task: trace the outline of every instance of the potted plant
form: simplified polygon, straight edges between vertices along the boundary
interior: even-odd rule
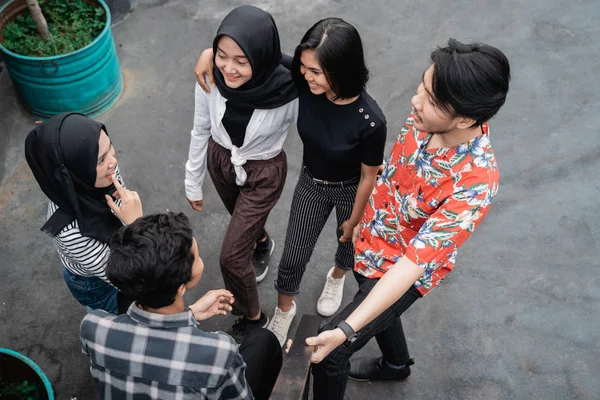
[[[25,108],[32,112],[36,117],[44,119],[64,111],[77,111],[92,117],[96,117],[114,105],[121,95],[123,87],[120,67],[110,27],[111,19],[110,12],[103,0],[9,0],[0,10],[0,50],[3,54],[6,67],[12,79],[13,84]]]
[[[29,358],[15,351],[8,349],[0,348],[0,398],[8,400],[53,400],[54,396],[52,388],[48,379],[41,369]]]

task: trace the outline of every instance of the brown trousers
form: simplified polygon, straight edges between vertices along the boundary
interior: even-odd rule
[[[230,160],[231,152],[218,144],[211,138],[208,145],[207,161],[209,174],[220,197],[231,216],[230,222],[224,237],[219,260],[225,286],[235,297],[232,314],[250,317],[256,315],[261,311],[254,268],[252,261],[252,254],[256,241],[267,233],[264,227],[270,212],[281,196],[287,175],[287,158],[284,152],[268,160],[250,160],[243,166],[247,173],[247,180],[243,186],[237,186],[234,168]]]

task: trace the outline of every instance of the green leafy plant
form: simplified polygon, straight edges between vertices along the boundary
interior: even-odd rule
[[[40,394],[40,388],[36,384],[28,382],[27,380],[20,382],[6,383],[4,382],[0,383],[0,397],[3,397],[3,395],[9,395],[24,400],[38,400],[42,398]]]
[[[49,41],[43,40],[38,31],[31,15],[28,11],[8,22],[2,32],[4,47],[16,53],[28,56],[41,57],[58,55],[72,52],[84,47],[95,39],[100,34],[106,23],[105,13],[104,9],[88,3],[83,0],[39,0],[39,4],[46,18],[51,36]]]

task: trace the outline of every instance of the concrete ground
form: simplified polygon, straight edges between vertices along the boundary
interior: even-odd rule
[[[600,6],[593,0],[422,1],[386,0],[372,1],[335,1],[257,0],[255,4],[273,13],[279,27],[284,50],[290,53],[308,28],[326,15],[344,17],[361,32],[372,75],[369,90],[387,115],[389,127],[388,150],[410,109],[410,100],[428,64],[428,53],[449,38],[484,41],[503,49],[511,61],[513,77],[507,103],[491,124],[492,139],[502,172],[501,190],[486,221],[460,251],[456,269],[442,285],[411,308],[404,317],[411,353],[416,362],[411,378],[405,383],[349,383],[348,398],[499,399],[600,399],[600,295],[597,252],[600,235],[599,193],[600,139],[594,132],[599,124],[600,95],[596,83],[600,61]],[[206,181],[206,212],[193,213],[186,202],[183,181],[193,110],[193,67],[200,50],[208,46],[221,19],[241,0],[143,0],[127,19],[113,29],[126,83],[126,90],[118,105],[99,119],[107,126],[117,148],[121,169],[129,187],[140,192],[147,213],[181,209],[191,215],[206,267],[204,281],[187,295],[190,302],[209,289],[223,286],[218,266],[218,251],[229,218],[210,181]],[[86,357],[79,350],[78,327],[85,310],[74,301],[64,285],[52,241],[39,231],[46,213],[46,202],[23,159],[23,141],[35,120],[20,107],[5,69],[0,75],[0,283],[0,346],[19,350],[40,364],[53,383],[58,399],[95,399]],[[268,228],[278,244],[268,278],[259,286],[264,309],[271,315],[277,298],[272,283],[282,248],[292,194],[301,161],[301,144],[294,129],[285,144],[290,169],[284,194],[269,218]],[[299,314],[315,313],[323,279],[332,262],[335,224],[332,218],[323,233],[308,268],[298,300]],[[202,328],[224,330],[233,323],[233,316],[205,321]],[[347,303],[357,285],[349,278],[344,299]],[[376,343],[370,343],[361,353],[378,353]]]

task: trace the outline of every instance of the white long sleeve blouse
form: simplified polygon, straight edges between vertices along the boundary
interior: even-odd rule
[[[234,166],[236,175],[236,182],[240,187],[246,182],[247,176],[243,167],[247,160],[268,160],[278,155],[282,150],[290,124],[296,122],[298,113],[298,98],[280,107],[268,110],[260,109],[255,109],[248,124],[243,145],[239,148],[233,144],[222,122],[225,113],[227,100],[219,93],[218,89],[213,88],[210,93],[205,93],[196,82],[195,89],[195,111],[188,158],[186,164],[185,185],[187,198],[192,201],[203,200],[203,194],[202,187],[205,179],[208,142],[211,136],[216,143],[232,152],[231,161]]]

